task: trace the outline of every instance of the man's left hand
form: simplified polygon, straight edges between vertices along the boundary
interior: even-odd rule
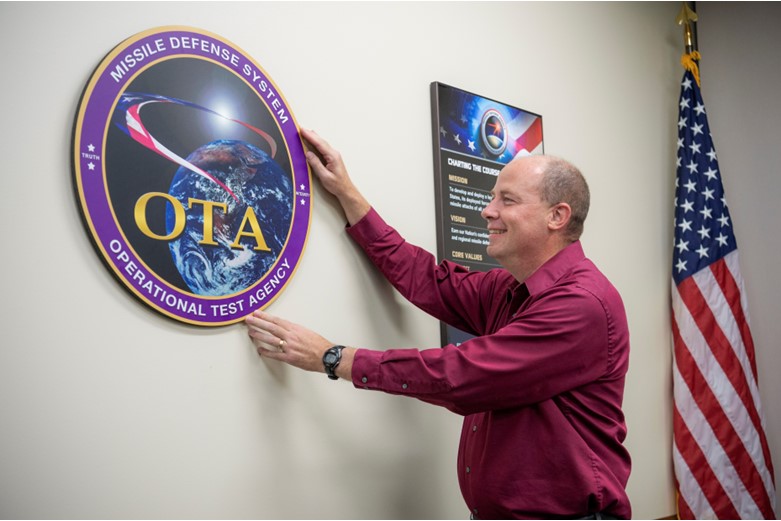
[[[295,367],[309,371],[324,372],[322,358],[326,350],[334,344],[318,334],[304,327],[259,310],[246,318],[245,322],[248,328],[248,333],[260,356],[284,362]]]

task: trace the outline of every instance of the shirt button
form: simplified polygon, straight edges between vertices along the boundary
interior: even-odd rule
[[[469,474],[471,472],[471,468],[468,466],[467,465],[466,469],[465,469],[467,474]]]
[[[406,389],[408,388],[408,384],[407,383],[403,383],[402,385],[402,389]]]
[[[474,432],[476,432],[478,428],[476,425],[473,425],[472,430]]]
[[[362,383],[367,383],[368,381],[368,379],[365,375],[363,378],[362,376],[362,380],[361,378]]]

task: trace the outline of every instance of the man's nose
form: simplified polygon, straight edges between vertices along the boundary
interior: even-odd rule
[[[491,219],[496,218],[496,213],[493,207],[493,202],[489,202],[488,205],[485,206],[481,212],[481,217],[486,220],[490,220]]]

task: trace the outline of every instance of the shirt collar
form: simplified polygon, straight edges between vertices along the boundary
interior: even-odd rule
[[[539,293],[550,287],[566,273],[576,264],[585,259],[585,255],[583,251],[581,242],[578,240],[565,247],[541,266],[531,275],[524,282],[530,295],[534,295]],[[516,281],[509,288],[511,294],[515,294],[518,289],[522,284]]]

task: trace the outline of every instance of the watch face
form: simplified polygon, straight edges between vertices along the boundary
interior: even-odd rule
[[[336,360],[336,358],[337,358],[335,354],[331,352],[327,352],[325,358],[325,363],[329,364],[333,364]]]

